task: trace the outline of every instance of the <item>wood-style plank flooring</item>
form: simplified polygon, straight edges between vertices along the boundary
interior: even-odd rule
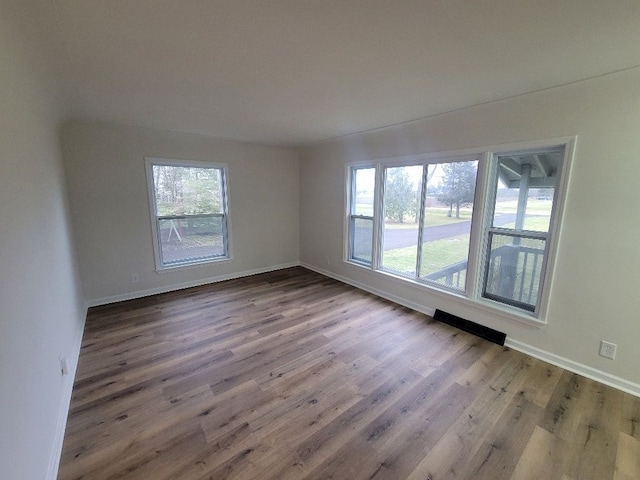
[[[294,268],[91,309],[88,315],[65,438],[59,479],[185,479],[192,480],[245,479],[430,479],[549,479],[640,480],[640,399],[516,352],[490,343],[437,322],[428,317],[304,269]]]

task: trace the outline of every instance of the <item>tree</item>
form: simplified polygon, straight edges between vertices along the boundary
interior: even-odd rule
[[[387,168],[387,174],[384,199],[385,205],[385,213],[387,218],[403,223],[406,214],[416,215],[418,205],[417,198],[417,194],[418,190],[410,179],[409,174],[403,167]]]
[[[203,213],[212,213],[219,212],[221,207],[220,170],[216,168],[171,166],[167,165],[153,165],[153,171],[157,210],[160,215],[191,215]]]
[[[452,217],[452,212],[454,205],[456,208],[456,218],[460,218],[460,207],[472,204],[474,196],[477,167],[476,162],[455,162],[451,163],[442,164],[443,175],[443,179],[439,187],[439,192],[436,196],[438,201],[449,206],[448,216]]]

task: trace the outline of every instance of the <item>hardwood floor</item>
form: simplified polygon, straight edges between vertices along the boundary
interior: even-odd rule
[[[92,309],[87,320],[60,467],[59,479],[376,479],[560,479],[640,479],[640,399],[433,321],[428,317],[299,267]]]

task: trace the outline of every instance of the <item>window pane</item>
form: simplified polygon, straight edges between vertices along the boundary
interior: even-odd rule
[[[181,219],[158,219],[158,233],[160,237],[161,259],[163,266],[168,266],[187,263],[193,263],[222,257],[226,255],[224,244],[224,216],[192,216]]]
[[[471,222],[477,172],[477,161],[457,162],[429,165],[425,203],[425,210],[420,277],[458,290],[464,290],[465,285],[470,239]]]
[[[366,216],[373,216],[374,187],[375,187],[375,168],[359,168],[353,170],[354,186],[352,205],[352,214]]]
[[[549,232],[551,214],[558,167],[562,157],[563,151],[558,149],[544,152],[502,155],[498,157],[498,180],[493,223],[493,227],[505,228],[543,232]]]
[[[154,181],[157,216],[166,216],[200,214],[223,213],[222,180],[222,170],[218,168],[184,167],[180,166],[153,165],[153,177]]]
[[[351,258],[353,259],[370,265],[372,258],[372,251],[373,219],[352,217],[352,223],[351,227],[352,231],[352,247]]]
[[[384,192],[384,230],[382,260],[382,268],[401,275],[415,277],[416,273],[418,234],[418,213],[423,167],[419,165],[415,166],[391,167],[386,169]]]
[[[535,310],[537,302],[544,260],[545,240],[541,239],[515,237],[510,235],[496,234],[490,233],[489,239],[490,243],[489,263],[487,267],[485,289],[484,296],[505,303],[517,306],[531,311]]]

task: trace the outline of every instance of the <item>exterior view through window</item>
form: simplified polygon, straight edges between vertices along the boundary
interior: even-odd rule
[[[150,191],[150,200],[154,221],[153,229],[156,240],[156,260],[158,269],[201,263],[228,258],[227,210],[226,187],[226,168],[222,165],[217,165],[155,159],[147,159],[147,172]]]
[[[384,183],[384,204],[381,269],[420,281],[435,283],[456,290],[464,290],[469,249],[470,233],[477,172],[477,160],[390,167],[385,168]]]
[[[346,240],[346,261],[440,289],[463,295],[472,300],[499,304],[509,309],[538,317],[549,270],[550,247],[553,242],[558,191],[565,160],[566,145],[494,153],[486,152],[458,157],[435,158],[421,161],[399,160],[349,168],[348,197],[348,236]],[[474,215],[474,203],[479,201],[483,208]]]
[[[559,171],[564,155],[564,149],[552,149],[540,151],[507,153],[494,156],[492,176],[495,186],[492,193],[492,221],[487,233],[488,247],[485,260],[485,275],[482,295],[486,298],[534,312],[538,304],[546,266],[547,247],[550,237],[555,195]]]
[[[371,266],[372,254],[373,229],[374,188],[375,186],[375,168],[368,168],[354,168],[352,172],[353,180],[351,187],[350,215],[349,218],[351,232],[349,250],[350,252],[349,257],[354,261]]]

